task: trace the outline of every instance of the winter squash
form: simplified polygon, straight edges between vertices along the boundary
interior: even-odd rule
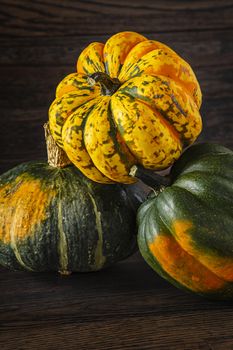
[[[160,275],[178,287],[213,298],[233,298],[233,151],[221,146],[212,144],[198,144],[189,148],[176,163],[171,170],[170,179],[162,178],[162,186],[157,186],[161,179],[155,178],[141,169],[137,170],[133,169],[133,174],[146,180],[150,179],[150,185],[154,184],[155,191],[141,206],[138,212],[138,238],[139,248],[147,263]]]
[[[202,125],[199,109],[201,104],[201,91],[195,75],[190,65],[186,62],[171,49],[162,43],[148,39],[136,32],[121,32],[110,37],[105,44],[97,42],[92,43],[86,47],[78,58],[77,67],[77,72],[70,74],[61,81],[56,90],[56,98],[49,108],[49,121],[52,134],[57,144],[64,149],[72,163],[79,168],[82,173],[96,182],[105,183],[117,182],[126,183],[131,183],[135,180],[128,175],[133,164],[140,164],[149,169],[159,170],[169,167],[180,155],[184,147],[194,142],[201,131]]]
[[[162,178],[157,175],[145,173],[143,169],[133,169],[132,174],[142,179],[155,188],[148,200],[139,207],[137,219],[138,223],[138,242],[140,251],[147,262],[156,272],[176,286],[212,298],[233,298],[233,151],[221,146],[212,144],[197,144],[189,148],[174,165],[171,170],[170,179]]]
[[[135,251],[136,245],[135,210],[132,206],[137,205],[131,193],[125,190],[124,186],[118,184],[112,185],[100,185],[85,178],[76,167],[70,164],[63,151],[56,146],[51,136],[47,135],[49,154],[49,163],[37,161],[22,164],[0,176],[0,265],[12,269],[26,269],[32,271],[41,271],[52,270],[67,274],[73,271],[93,271],[101,269],[127,257]],[[142,193],[137,190],[137,201]]]

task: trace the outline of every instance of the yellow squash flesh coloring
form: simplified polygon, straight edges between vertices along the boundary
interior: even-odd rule
[[[110,183],[115,182],[130,183],[134,181],[128,174],[131,167],[135,164],[140,164],[147,168],[158,170],[165,169],[174,163],[179,157],[184,147],[194,142],[202,130],[202,123],[199,111],[201,104],[201,91],[195,75],[190,65],[186,62],[171,49],[162,43],[148,39],[138,33],[130,32],[122,32],[111,36],[105,44],[96,42],[90,44],[80,55],[77,64],[77,72],[66,76],[59,84],[56,91],[56,98],[49,108],[49,121],[52,134],[57,144],[65,150],[69,158],[80,171],[89,178],[99,183]]]

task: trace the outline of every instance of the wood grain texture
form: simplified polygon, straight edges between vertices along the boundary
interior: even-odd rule
[[[166,1],[160,0],[156,1],[150,0],[143,1],[139,0],[89,0],[77,1],[67,0],[63,1],[43,0],[29,1],[31,0],[1,0],[0,19],[2,35],[13,36],[55,36],[59,35],[70,36],[110,34],[122,30],[132,30],[146,33],[152,31],[152,27],[155,32],[200,31],[219,28],[223,29],[232,28],[232,21],[233,9],[231,0],[212,1],[208,0],[190,1]]]
[[[206,0],[199,1],[101,0],[74,1],[70,0],[0,0],[0,93],[1,117],[0,140],[0,174],[23,161],[46,158],[43,124],[47,119],[48,107],[53,99],[56,85],[67,74],[74,71],[77,58],[82,49],[92,41],[105,41],[111,34],[123,30],[138,31],[152,39],[166,43],[187,60],[195,70],[203,91],[203,104],[201,110],[205,127],[198,141],[218,142],[233,149],[233,126],[232,122],[233,102],[232,96],[233,84],[233,0],[212,1]],[[101,272],[88,274],[75,274],[68,277],[61,277],[55,274],[33,274],[0,270],[0,350],[55,349],[140,349],[189,349],[233,350],[233,302],[211,302],[176,289],[158,277],[146,264],[138,253],[129,259]]]
[[[6,286],[1,293],[0,315],[2,315],[0,345],[5,349],[13,349],[16,343],[19,349],[30,349],[39,344],[42,349],[54,349],[64,347],[70,349],[170,349],[218,349],[215,345],[215,341],[221,339],[226,344],[233,345],[232,335],[228,332],[233,328],[232,308],[233,304],[227,303],[214,303],[189,294],[184,294],[156,276],[152,270],[137,255],[104,271],[88,274],[74,274],[69,277],[62,277],[52,274],[27,274],[7,272],[1,273],[1,285]],[[17,293],[14,291],[17,284]]]

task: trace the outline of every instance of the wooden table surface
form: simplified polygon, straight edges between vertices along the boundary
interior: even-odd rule
[[[232,97],[233,79],[233,0],[210,1],[114,0],[63,1],[43,0],[1,0],[0,5],[0,95],[1,117],[0,140],[0,174],[23,161],[46,158],[42,126],[46,120],[48,107],[53,99],[56,85],[65,75],[75,70],[75,62],[82,49],[91,41],[105,41],[111,34],[124,30],[138,31],[151,38],[168,44],[188,61],[193,66],[202,87],[204,101],[201,110],[205,127],[199,140],[218,142],[233,149]],[[35,273],[0,271],[0,349],[58,349],[185,349],[200,349],[223,350],[233,349],[233,302],[211,302],[177,289],[158,277],[137,253],[129,259],[101,272],[89,274],[74,274],[66,278],[52,273]]]

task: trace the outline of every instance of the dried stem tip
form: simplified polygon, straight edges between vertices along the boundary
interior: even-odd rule
[[[46,143],[47,147],[47,150],[48,164],[53,167],[59,168],[63,168],[70,164],[72,164],[71,163],[63,149],[60,148],[55,142],[51,134],[49,126],[49,123],[45,123],[44,126]]]

